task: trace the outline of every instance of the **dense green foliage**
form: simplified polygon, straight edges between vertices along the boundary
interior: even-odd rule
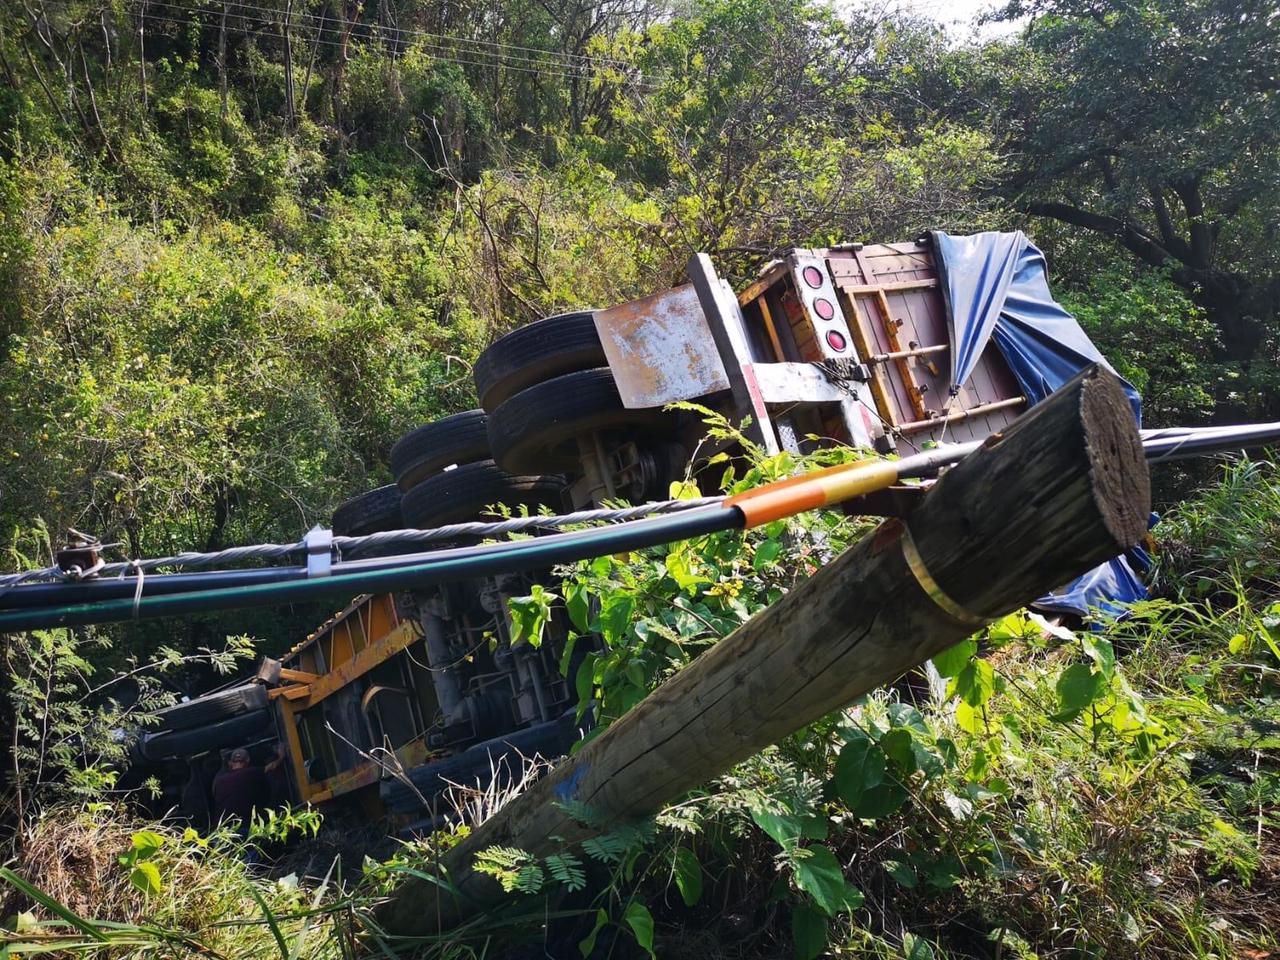
[[[928,22],[800,0],[511,0],[480,2],[298,0],[268,6],[216,0],[25,0],[0,6],[0,542],[5,568],[41,564],[69,525],[122,544],[114,558],[296,537],[345,498],[386,482],[389,446],[410,427],[474,404],[469,366],[483,345],[514,326],[563,309],[616,303],[678,282],[689,253],[704,249],[738,282],[779,249],[841,240],[900,241],[925,230],[1027,229],[1048,253],[1055,291],[1143,396],[1151,425],[1280,414],[1280,266],[1277,262],[1280,21],[1268,3],[1218,0],[1030,0],[1009,5],[1029,23],[999,42],[958,41]],[[518,850],[492,850],[486,869],[513,893],[570,895],[565,950],[656,948],[665,956],[815,954],[928,956],[1231,956],[1277,949],[1276,561],[1280,498],[1272,470],[1246,466],[1164,520],[1160,597],[1100,632],[1056,633],[1019,614],[939,661],[932,680],[914,678],[796,735],[639,828],[540,863]],[[101,804],[121,755],[111,727],[226,667],[248,631],[273,653],[315,624],[315,609],[1,640],[9,705],[0,733],[13,762],[23,874],[81,914],[124,925],[107,929],[46,910],[7,926],[53,949],[97,933],[152,955],[349,955],[352,916],[401,872],[422,868],[445,835],[355,879],[304,888],[248,875],[234,839],[126,826],[127,811]],[[749,538],[721,536],[576,570],[557,601],[612,644],[572,678],[610,720],[859,531],[814,517]],[[535,930],[516,913],[439,947],[446,956],[484,955],[489,932]],[[730,483],[782,474],[793,463],[744,463]]]

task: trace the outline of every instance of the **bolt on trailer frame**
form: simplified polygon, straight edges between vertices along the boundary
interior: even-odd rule
[[[931,244],[926,240],[890,244],[846,244],[824,249],[794,249],[765,267],[756,281],[737,294],[704,253],[694,256],[687,267],[690,284],[596,313],[596,324],[624,405],[635,408],[654,407],[680,400],[698,400],[738,421],[750,417],[747,435],[769,452],[802,452],[826,441],[907,454],[931,441],[979,440],[1011,424],[1028,402],[995,345],[988,345],[970,379],[953,396],[950,383],[950,336],[947,311]]]

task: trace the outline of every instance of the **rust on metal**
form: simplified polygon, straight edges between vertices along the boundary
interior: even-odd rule
[[[912,411],[918,421],[928,418],[921,391],[912,374],[909,362],[905,356],[897,334],[901,322],[894,318],[886,295],[883,288],[875,288],[874,295],[881,312],[886,336],[891,347],[891,353],[900,355],[895,361],[901,378],[906,388]]]
[[[871,365],[870,389],[881,421],[887,426],[894,424],[896,420],[882,372],[878,365]],[[868,357],[874,353],[871,342],[855,297],[846,295],[845,299],[849,306],[852,320],[849,327],[856,351],[860,357]]]
[[[614,376],[624,406],[631,409],[659,407],[676,400],[687,400],[728,389],[729,381],[693,286],[685,285],[664,292],[596,312],[595,321],[609,366]]]

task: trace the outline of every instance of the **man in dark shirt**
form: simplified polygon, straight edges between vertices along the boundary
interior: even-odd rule
[[[262,768],[251,766],[249,752],[243,748],[235,748],[228,756],[227,769],[215,777],[212,788],[213,800],[212,811],[214,824],[233,818],[238,818],[240,822],[239,831],[242,836],[246,836],[254,808],[266,808],[269,798],[268,784]]]

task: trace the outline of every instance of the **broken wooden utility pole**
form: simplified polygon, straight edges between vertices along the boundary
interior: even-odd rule
[[[525,793],[512,801],[444,857],[445,884],[410,878],[373,914],[374,925],[390,936],[421,936],[449,928],[503,897],[496,881],[471,869],[473,854],[489,846],[506,844],[543,857],[600,830],[574,820],[563,807],[566,801],[586,806],[594,823],[620,822],[653,814],[673,800],[801,727],[894,679],[977,630],[1137,543],[1146,531],[1150,497],[1147,467],[1131,409],[1115,377],[1093,366],[946,473],[905,521],[889,520],[697,659]]]

